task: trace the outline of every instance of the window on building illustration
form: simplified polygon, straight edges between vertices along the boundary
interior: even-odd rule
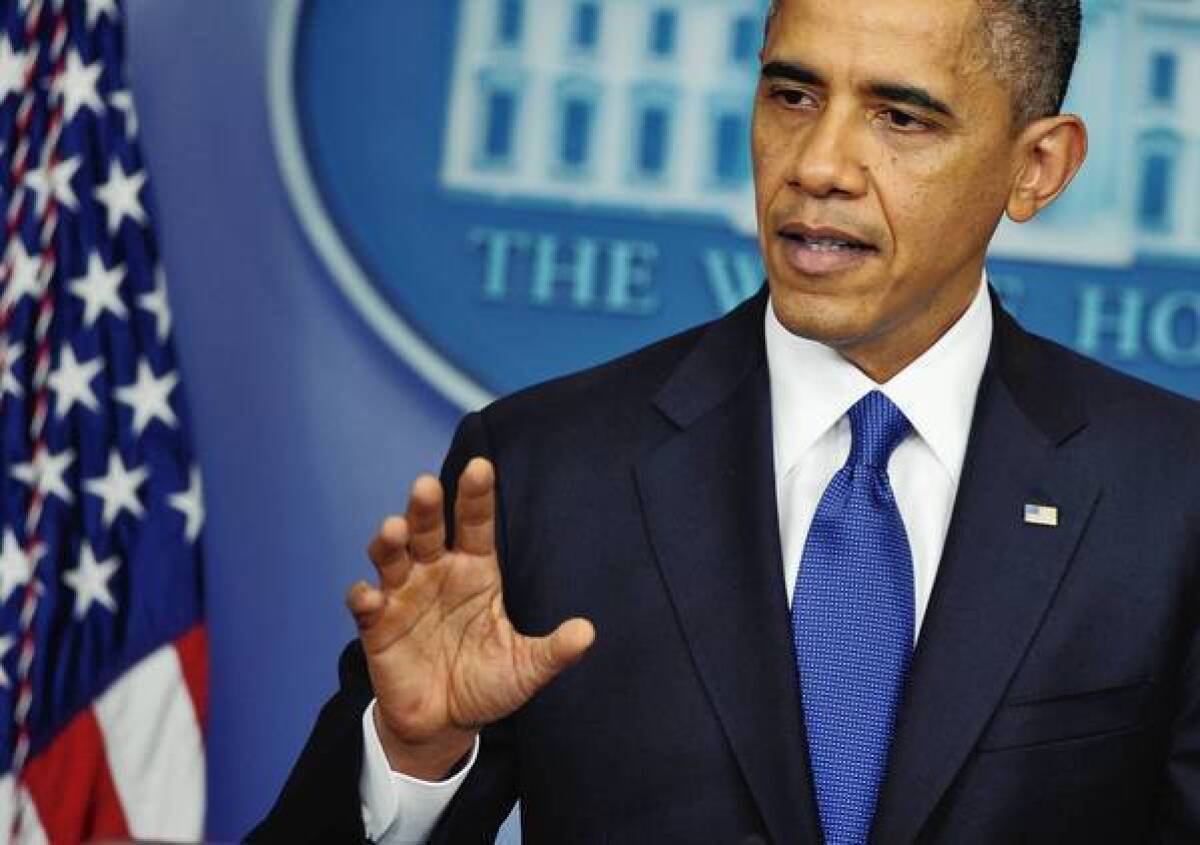
[[[572,35],[573,45],[578,48],[588,50],[595,48],[599,41],[600,31],[600,8],[597,2],[578,2],[575,7],[574,24]]]
[[[1160,52],[1154,54],[1151,59],[1150,86],[1150,93],[1153,101],[1161,103],[1171,103],[1175,97],[1177,69],[1177,58],[1173,53]]]
[[[674,53],[675,47],[677,19],[676,12],[671,9],[659,9],[652,17],[650,32],[650,49],[653,54],[660,57],[667,57]]]
[[[754,60],[758,50],[759,45],[758,41],[761,34],[758,21],[752,16],[742,16],[735,20],[731,34],[730,51],[731,59],[737,63],[747,63]]]
[[[1164,152],[1153,152],[1146,156],[1143,162],[1141,193],[1139,207],[1139,219],[1143,228],[1154,231],[1164,231],[1170,229],[1171,196],[1170,191],[1173,166],[1173,157]]]
[[[588,99],[577,97],[568,99],[563,103],[560,157],[561,164],[569,168],[581,168],[587,163],[589,156],[591,135],[594,116],[594,104]]]
[[[715,175],[717,183],[725,187],[735,187],[741,185],[748,176],[748,152],[747,127],[745,121],[741,114],[729,112],[720,115],[717,119],[715,127]]]
[[[483,158],[490,163],[503,163],[509,161],[513,155],[516,111],[516,96],[514,92],[502,89],[493,89],[485,93],[485,128],[483,142]]]
[[[644,108],[641,114],[637,147],[637,162],[639,172],[645,176],[655,177],[663,175],[666,170],[669,126],[669,115],[665,107],[655,105]]]
[[[509,46],[517,44],[520,40],[522,34],[524,5],[523,0],[498,0],[496,27],[498,43]]]

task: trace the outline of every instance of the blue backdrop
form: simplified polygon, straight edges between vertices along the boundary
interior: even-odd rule
[[[528,40],[546,37],[547,14],[535,28],[494,17],[524,4],[483,0],[438,3],[127,0],[131,76],[155,195],[179,347],[207,486],[207,594],[212,650],[209,819],[212,838],[234,839],[263,813],[277,792],[321,705],[335,687],[335,656],[354,632],[340,602],[350,582],[368,572],[362,550],[384,512],[402,507],[409,479],[437,467],[462,404],[607,355],[683,324],[717,315],[757,281],[744,210],[749,172],[738,164],[746,84],[744,19],[762,6],[757,0],[729,0],[730,26],[717,31],[731,67],[699,98],[692,118],[668,112],[673,74],[687,76],[690,19],[648,19],[646,79],[637,82],[588,57],[605,36],[603,6],[588,20],[566,19],[577,56],[553,84],[513,70]],[[1092,124],[1095,157],[1069,202],[1030,232],[1006,232],[992,275],[1027,323],[1083,350],[1192,395],[1200,395],[1200,204],[1177,184],[1200,185],[1194,116],[1173,106],[1195,28],[1136,14],[1132,3],[1098,1],[1087,4],[1093,43],[1076,96]],[[677,144],[670,128],[697,119],[712,149]],[[697,186],[671,179],[675,153],[707,174]],[[519,157],[544,141],[552,161],[536,174]],[[499,42],[474,50],[474,39],[497,36],[462,24],[466,18],[496,25]],[[624,164],[600,158],[623,125]],[[1107,106],[1132,101],[1146,106],[1128,121]],[[1118,49],[1131,25],[1141,32],[1138,51]],[[500,354],[518,340],[527,344],[521,357]],[[682,70],[666,67],[678,51]],[[294,168],[281,176],[280,155]]]
[[[351,580],[368,572],[362,550],[385,509],[402,507],[409,477],[437,467],[458,413],[363,327],[305,241],[279,180],[267,122],[264,66],[272,0],[200,3],[183,0],[134,0],[128,3],[130,68],[161,225],[162,242],[185,382],[195,414],[195,436],[207,487],[208,610],[212,655],[209,791],[211,837],[230,840],[243,833],[274,798],[324,699],[335,690],[335,659],[353,630],[340,602]]]

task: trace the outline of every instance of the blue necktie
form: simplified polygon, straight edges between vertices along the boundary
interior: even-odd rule
[[[848,410],[853,439],[849,459],[831,480],[818,505],[803,552],[792,605],[792,626],[812,771],[823,832],[828,845],[865,843],[870,830],[912,652],[914,607],[911,551],[887,475],[887,460],[911,428],[903,413],[882,393],[873,391]]]

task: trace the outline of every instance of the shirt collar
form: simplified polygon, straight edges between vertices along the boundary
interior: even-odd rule
[[[834,350],[815,341],[794,335],[782,326],[771,307],[766,308],[765,335],[771,387],[776,477],[782,479],[793,469],[810,448],[844,416],[851,406],[873,389],[879,389],[897,405],[957,485],[965,455],[975,401],[991,342],[993,315],[985,277],[971,305],[958,321],[930,348],[884,385],[877,384]]]

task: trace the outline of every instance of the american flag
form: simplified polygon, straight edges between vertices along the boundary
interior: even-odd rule
[[[190,449],[185,403],[171,341],[171,319],[153,230],[146,171],[137,140],[137,118],[125,76],[122,10],[116,0],[0,0],[0,207],[5,225],[0,279],[0,745],[0,842],[77,842],[91,838],[197,839],[202,835],[207,667],[199,540],[203,518],[200,477]]]

